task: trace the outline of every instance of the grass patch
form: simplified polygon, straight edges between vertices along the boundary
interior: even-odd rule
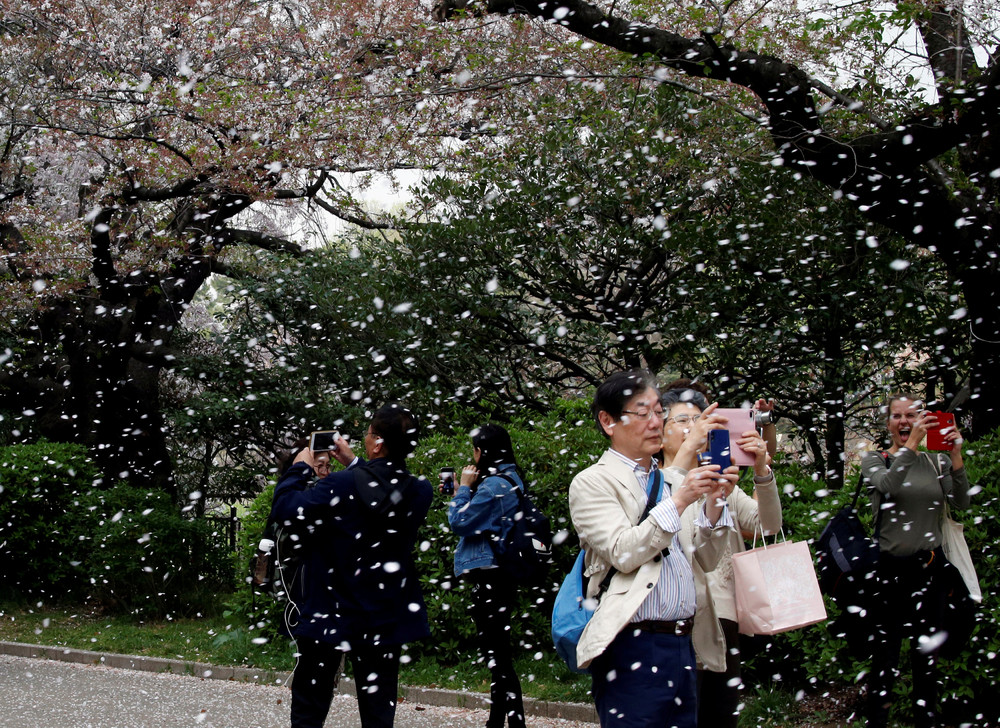
[[[257,645],[252,642],[252,633],[244,629],[234,629],[226,618],[220,616],[151,621],[119,616],[103,616],[95,612],[42,608],[0,608],[0,640],[140,656],[177,659],[223,665],[242,665],[280,670],[291,669],[294,663],[291,649],[286,641]]]
[[[112,653],[175,659],[225,666],[242,666],[281,671],[292,671],[295,662],[293,644],[283,637],[261,643],[253,630],[233,625],[233,619],[222,616],[183,618],[154,622],[119,616],[111,617],[81,610],[19,607],[0,608],[0,640]],[[456,655],[455,662],[443,663],[432,657],[421,657],[415,649],[404,653],[400,674],[400,684],[484,693],[489,693],[489,671],[481,658]],[[589,703],[589,676],[572,675],[554,656],[539,653],[517,657],[515,663],[525,696],[550,701]]]

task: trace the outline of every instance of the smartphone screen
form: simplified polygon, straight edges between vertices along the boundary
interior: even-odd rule
[[[318,431],[311,433],[309,449],[314,452],[319,452],[336,451],[337,447],[336,442],[339,438],[339,433],[333,429],[326,431]]]
[[[928,413],[937,419],[938,425],[927,432],[926,445],[927,449],[933,451],[947,451],[951,450],[951,444],[943,437],[955,428],[955,417],[953,413],[938,411]]]
[[[455,472],[454,468],[447,467],[441,469],[439,474],[441,483],[440,489],[443,494],[450,495],[454,494],[455,490]]]

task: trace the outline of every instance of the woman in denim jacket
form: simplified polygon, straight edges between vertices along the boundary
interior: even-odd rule
[[[514,669],[510,630],[511,616],[516,600],[516,580],[497,566],[492,543],[502,538],[511,525],[519,506],[518,488],[524,489],[522,476],[516,462],[510,437],[504,427],[488,424],[473,432],[472,438],[475,465],[466,466],[462,472],[460,485],[449,506],[449,525],[460,538],[455,555],[455,575],[470,581],[472,588],[471,614],[476,627],[481,652],[491,671],[491,709],[486,728],[503,728],[505,719],[510,728],[524,728],[525,723],[520,682]]]

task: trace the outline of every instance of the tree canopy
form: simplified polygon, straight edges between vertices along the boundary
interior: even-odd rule
[[[800,170],[851,202],[865,217],[896,232],[918,249],[928,250],[939,257],[964,294],[966,310],[955,312],[966,326],[973,355],[971,387],[976,426],[984,431],[1000,423],[999,386],[990,373],[1000,361],[1000,306],[992,279],[997,275],[997,209],[1000,162],[996,142],[1000,119],[995,112],[1000,100],[1000,58],[996,56],[998,19],[987,5],[898,4],[886,10],[877,3],[853,3],[845,8],[820,4],[799,14],[796,5],[743,3],[697,7],[685,5],[664,9],[645,4],[590,3],[583,0],[535,3],[506,0],[440,0],[435,11],[439,19],[459,18],[476,24],[482,16],[527,16],[546,21],[555,32],[572,34],[625,53],[629,64],[709,82],[702,92],[721,94],[760,121],[772,139],[776,163]],[[914,53],[933,79],[931,88],[923,88],[912,74],[899,80],[897,70],[918,68],[914,63],[892,65],[889,51],[901,34],[913,29],[921,41]],[[789,38],[782,12],[802,19],[798,44],[774,47]]]
[[[1,65],[8,83],[1,97],[0,220],[4,425],[13,440],[42,437],[88,444],[107,474],[173,490],[167,432],[180,424],[195,432],[256,417],[252,450],[312,421],[311,413],[277,411],[299,393],[353,410],[375,394],[426,395],[435,406],[456,402],[499,412],[511,402],[542,408],[552,392],[586,386],[612,367],[637,364],[717,374],[719,390],[736,396],[759,375],[729,356],[715,323],[740,320],[767,295],[770,330],[789,332],[792,318],[808,311],[812,335],[831,331],[826,321],[860,320],[863,333],[844,329],[839,348],[798,335],[781,339],[835,373],[839,355],[875,368],[890,333],[909,351],[955,353],[933,373],[949,396],[958,387],[964,349],[971,349],[976,423],[993,424],[991,367],[1000,333],[994,287],[995,249],[995,63],[972,55],[994,41],[995,18],[901,6],[887,16],[864,4],[847,10],[735,3],[711,11],[696,6],[440,3],[434,23],[430,7],[393,1],[378,4],[293,2],[100,3],[68,0],[49,7],[0,2]],[[370,215],[342,184],[341,174],[416,168],[439,175],[402,220]],[[177,332],[198,291],[216,274],[236,282],[234,305],[259,318],[244,344]],[[384,231],[379,243],[336,244],[314,267],[309,241],[273,213],[284,206]],[[578,88],[629,121],[631,156],[596,151],[610,136],[579,146]],[[916,27],[938,75],[933,96],[896,73],[882,31]],[[685,298],[699,279],[726,293],[701,319],[683,307],[665,326],[654,316]],[[852,285],[833,306],[831,278],[868,275],[879,281],[879,297],[847,312]],[[800,195],[837,233],[809,233],[771,211]],[[286,379],[314,344],[336,356],[297,391]],[[339,281],[284,300],[301,271]],[[934,310],[933,338],[903,322],[920,305]],[[191,408],[185,398],[210,396],[209,381],[228,381],[214,407]],[[698,123],[708,113],[704,98],[743,123]],[[772,295],[794,278],[798,299],[785,308]],[[747,229],[703,224],[700,218],[730,213]],[[499,345],[476,349],[473,325],[491,331]],[[358,274],[365,263],[379,275],[349,282],[328,269]],[[221,452],[192,440],[192,463]],[[613,90],[622,78],[644,90],[629,99]],[[807,178],[835,191],[831,199],[802,184]],[[825,395],[834,421],[845,411],[838,398]],[[495,160],[510,178],[491,177],[483,165]],[[851,204],[866,221],[850,220],[837,200]],[[430,300],[401,292],[419,281]],[[534,157],[528,139],[551,145]],[[635,108],[649,114],[649,124],[628,116]],[[460,351],[473,376],[454,363]],[[722,280],[741,271],[745,285]],[[316,322],[312,305],[332,317]],[[764,255],[784,260],[768,269]]]

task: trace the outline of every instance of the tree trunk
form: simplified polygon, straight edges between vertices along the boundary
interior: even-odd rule
[[[846,404],[844,398],[843,378],[841,372],[846,365],[842,350],[842,336],[839,329],[831,322],[824,335],[824,397],[826,458],[825,479],[830,489],[842,488],[844,477],[845,419]]]
[[[970,398],[962,408],[972,416],[972,427],[966,436],[975,437],[985,435],[1000,426],[1000,377],[996,376],[1000,368],[1000,295],[997,290],[996,274],[982,268],[969,273],[963,282],[962,288],[967,308],[967,317],[962,321],[967,322],[971,347]]]
[[[132,310],[105,302],[88,301],[82,310],[76,305],[80,299],[50,308],[44,312],[39,330],[53,385],[48,391],[39,392],[33,406],[38,415],[38,433],[51,440],[80,443],[87,446],[109,486],[121,478],[139,487],[166,491],[176,497],[160,405],[159,387],[160,365],[137,358],[133,347],[127,344],[136,339],[135,324],[142,323],[129,314],[141,311],[141,305],[128,303]]]

